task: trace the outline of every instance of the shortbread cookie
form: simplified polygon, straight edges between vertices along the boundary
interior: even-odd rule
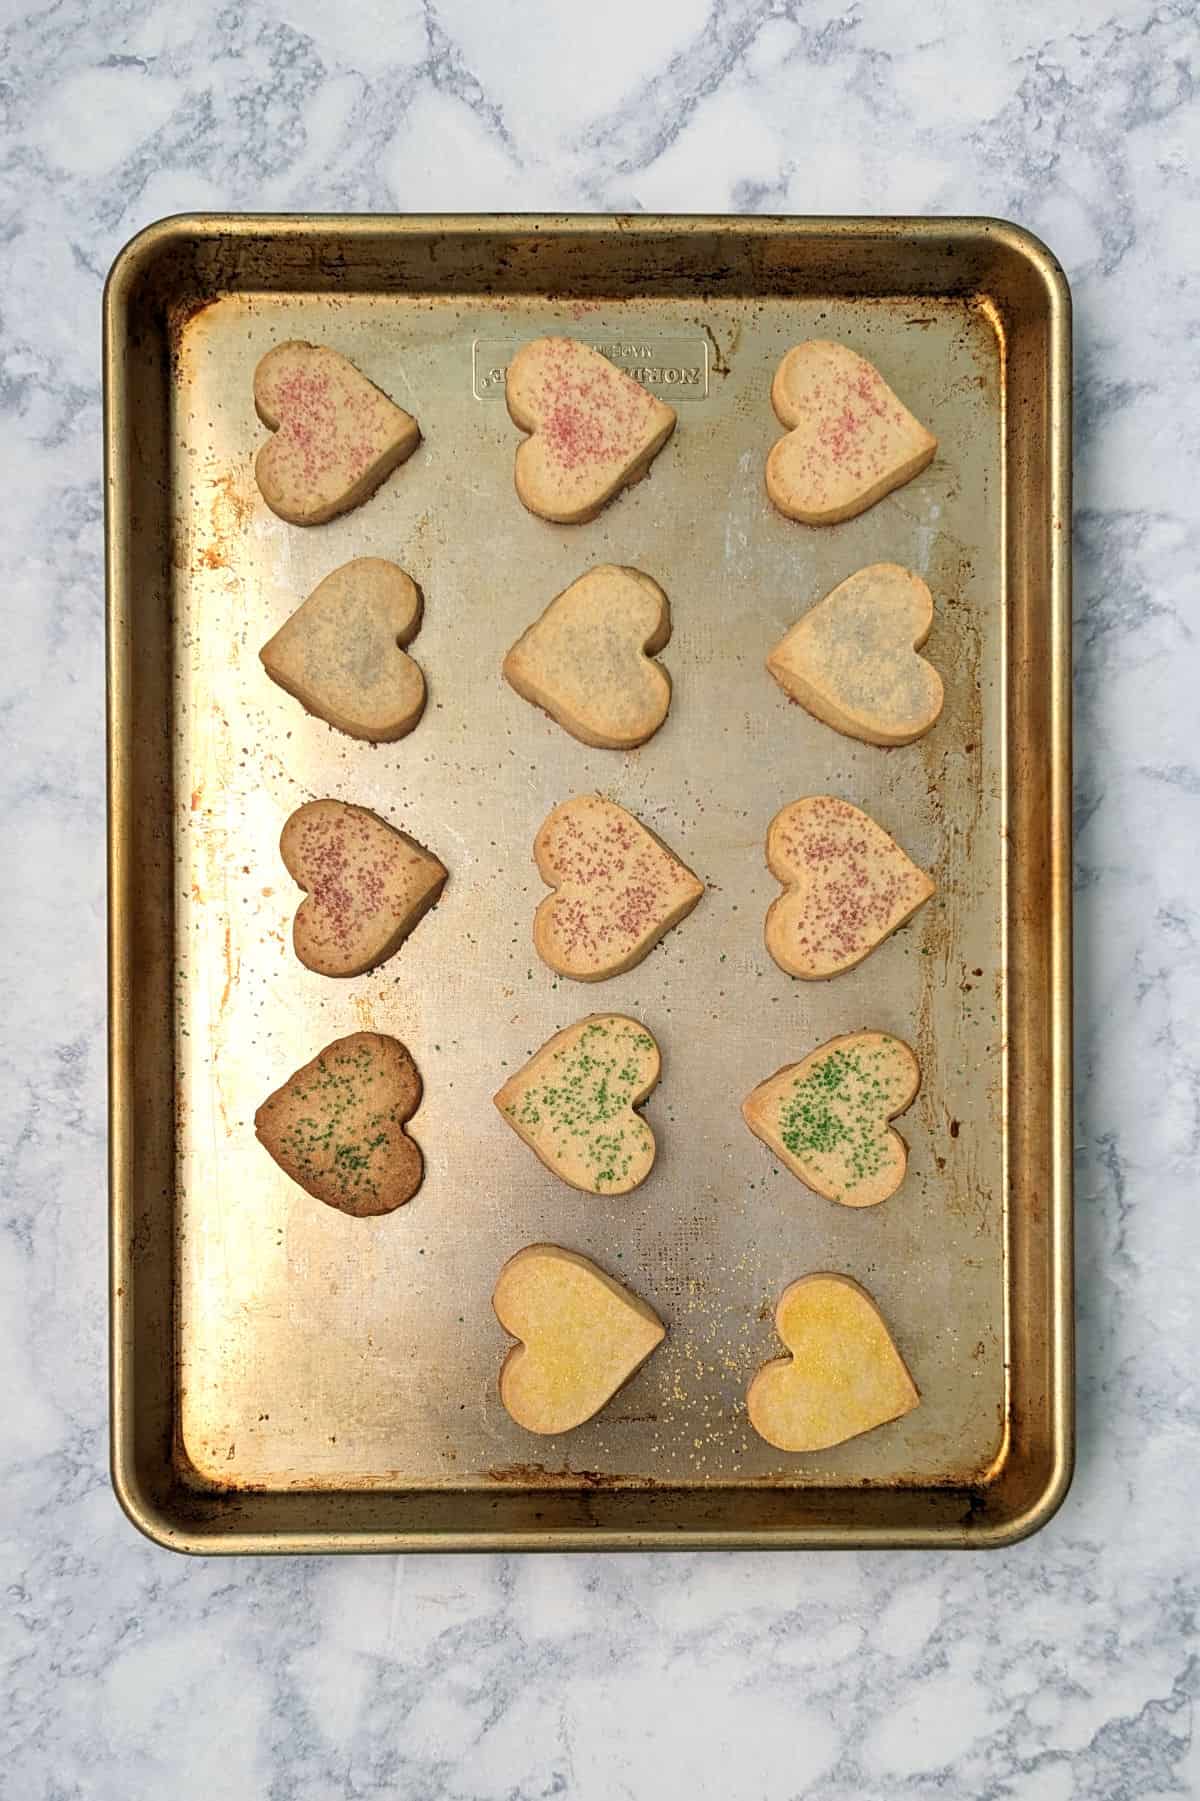
[[[907,1146],[888,1121],[907,1110],[919,1088],[920,1074],[916,1056],[905,1042],[879,1031],[859,1031],[832,1039],[798,1063],[785,1066],[751,1092],[741,1108],[747,1125],[802,1182],[819,1194],[850,1207],[868,1207],[883,1201],[900,1187],[907,1169]]]
[[[579,741],[602,748],[632,748],[648,740],[665,721],[671,700],[671,682],[666,670],[650,659],[668,642],[671,628],[667,597],[655,581],[636,569],[605,564],[589,571],[556,597],[506,655],[503,675],[516,692],[545,711]]]
[[[421,438],[416,420],[396,404],[336,350],[292,340],[273,349],[258,362],[254,378],[254,403],[260,420],[275,436],[257,452],[255,467],[257,483],[268,506],[283,519],[298,525],[319,525],[355,507],[370,496],[391,471],[411,455]]]
[[[932,665],[917,653],[929,637],[933,616],[932,596],[924,580],[896,564],[868,565],[842,582],[800,618],[768,656],[767,667],[784,691],[819,719],[844,734],[869,743],[888,746],[908,744],[928,732],[940,716],[943,703],[943,681]]]
[[[783,807],[769,825],[766,846],[767,866],[786,890],[768,908],[764,941],[775,962],[789,974],[804,979],[824,979],[854,967],[913,914],[934,892],[934,883],[871,817],[849,803],[830,796],[809,796]]]
[[[621,489],[641,479],[675,427],[677,414],[593,348],[572,338],[542,337],[524,345],[507,367],[506,402],[515,425],[531,435],[516,452],[515,478],[518,497],[529,510],[552,522],[581,523],[594,518]]]
[[[634,967],[665,934],[692,910],[705,890],[701,881],[651,832],[621,806],[592,793],[571,798],[554,808],[540,828],[534,843],[534,858],[543,880],[556,891],[541,902],[534,917],[533,939],[540,958],[559,974],[580,981],[600,981]]]
[[[505,1330],[522,1342],[510,1350],[500,1371],[499,1390],[503,1405],[516,1423],[537,1434],[567,1432],[594,1416],[641,1367],[665,1337],[665,1326],[651,1307],[585,1257],[552,1245],[534,1244],[516,1253],[502,1268],[493,1293],[494,1311]]]
[[[911,480],[932,461],[938,440],[907,410],[872,364],[841,343],[814,339],[792,348],[782,360],[771,387],[772,406],[789,434],[775,444],[767,459],[766,482],[770,500],[786,516],[812,525],[831,524],[859,515],[888,493]]]
[[[635,1111],[659,1081],[660,1055],[653,1037],[636,1021],[625,1016],[595,1014],[557,1033],[494,1096],[495,1104],[509,1124],[553,1173],[575,1188],[595,1194],[624,1194],[636,1188],[648,1175],[656,1154],[655,1140],[648,1123]]]
[[[919,1405],[919,1392],[872,1298],[858,1283],[840,1274],[814,1273],[796,1280],[784,1290],[775,1312],[776,1331],[791,1355],[767,1363],[755,1374],[747,1393],[750,1422],[760,1436],[775,1447],[793,1453],[825,1450],[904,1416]]]
[[[420,589],[396,564],[376,557],[350,561],[324,578],[259,653],[267,673],[313,714],[350,736],[376,742],[395,741],[410,732],[421,718],[426,692],[422,670],[404,649],[420,628],[422,605]]]
[[[393,1037],[362,1031],[330,1044],[262,1104],[255,1115],[256,1136],[284,1171],[311,1195],[342,1212],[359,1217],[388,1213],[412,1199],[423,1179],[423,1155],[404,1127],[421,1102],[422,1081],[409,1051]]]
[[[438,898],[448,875],[440,860],[366,808],[326,798],[303,805],[288,818],[281,836],[279,851],[296,884],[308,891],[296,914],[293,931],[294,948],[301,962],[320,974],[343,977],[366,973],[390,957]]]

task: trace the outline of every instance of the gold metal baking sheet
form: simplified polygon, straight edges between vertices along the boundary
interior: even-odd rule
[[[193,1550],[996,1544],[1048,1519],[1069,1483],[1072,1425],[1069,1121],[1069,298],[1051,255],[1017,228],[985,220],[202,217],[155,225],[118,257],[106,298],[111,803],[113,1454],[116,1489],[135,1522],[161,1542]],[[680,405],[678,431],[645,480],[585,527],[553,527],[525,513],[511,489],[516,433],[499,398],[511,350],[547,330],[596,341]],[[583,1251],[632,1285],[669,1323],[669,1340],[602,1414],[566,1438],[533,1439],[504,1414],[494,1380],[507,1344],[489,1303],[504,1258],[537,1239]],[[698,910],[637,969],[598,988],[557,981],[532,952],[535,828],[558,800],[602,788],[654,828],[709,884]],[[414,1052],[426,1089],[414,1123],[428,1171],[413,1203],[379,1220],[343,1218],[294,1188],[254,1141],[258,1102],[332,1038],[365,1026],[395,1033]],[[765,653],[800,612],[858,566],[885,558],[919,570],[936,597],[929,654],[947,681],[944,717],[920,743],[888,752],[841,737],[787,702],[763,668]],[[662,732],[630,756],[580,746],[501,682],[502,654],[558,590],[601,559],[646,569],[671,597],[673,706]],[[785,348],[816,335],[843,338],[876,362],[941,442],[927,472],[854,522],[814,532],[776,515],[763,492],[763,458],[779,434],[767,392]],[[865,806],[939,882],[936,899],[855,971],[824,985],[790,982],[764,952],[764,831],[781,804],[826,790]],[[421,421],[422,448],[363,508],[306,531],[276,520],[255,490],[252,370],[266,348],[293,336],[335,345]],[[858,1214],[811,1195],[744,1128],[738,1105],[753,1084],[837,1032],[879,1026],[915,1044],[924,1084],[904,1122],[911,1174],[890,1202]],[[426,717],[402,743],[372,748],[332,732],[266,679],[257,650],[321,577],[357,554],[394,557],[424,588],[425,623],[411,648],[430,682]],[[630,1197],[593,1199],[563,1187],[505,1127],[489,1096],[551,1032],[598,1007],[633,1013],[656,1034],[665,1068],[646,1112],[660,1143],[652,1177]],[[771,1309],[787,1281],[818,1268],[852,1273],[876,1296],[923,1394],[911,1416],[818,1457],[786,1457],[755,1437],[743,1407],[749,1375],[778,1350]],[[436,851],[451,871],[443,900],[394,959],[361,980],[326,981],[299,966],[288,941],[297,894],[276,853],[282,821],[302,801],[327,794],[368,805]]]

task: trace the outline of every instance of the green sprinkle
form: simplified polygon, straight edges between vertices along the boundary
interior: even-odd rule
[[[884,1051],[849,1051],[840,1047],[815,1064],[804,1078],[797,1079],[779,1106],[779,1138],[789,1153],[801,1161],[836,1157],[845,1171],[844,1189],[848,1191],[879,1174],[890,1152],[885,1128],[893,1103],[899,1098],[897,1081]]]
[[[556,1157],[580,1157],[587,1168],[591,1183],[598,1189],[624,1183],[636,1154],[645,1149],[650,1129],[632,1111],[634,1095],[643,1087],[647,1076],[643,1055],[654,1050],[653,1040],[644,1031],[592,1021],[575,1042],[556,1051],[547,1063],[544,1075],[505,1109],[516,1125]]]

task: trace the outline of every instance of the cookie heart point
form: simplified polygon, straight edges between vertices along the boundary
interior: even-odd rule
[[[747,1125],[806,1186],[829,1199],[856,1208],[877,1205],[899,1189],[907,1169],[907,1146],[888,1122],[909,1107],[919,1088],[920,1072],[916,1056],[905,1042],[883,1032],[861,1031],[834,1038],[797,1063],[783,1067],[751,1092],[741,1109]]]
[[[826,979],[855,966],[918,910],[934,891],[934,883],[868,814],[833,796],[811,796],[789,804],[774,817],[767,835],[767,863],[786,891],[772,903],[766,918],[765,942],[775,962],[789,974],[807,980]]]
[[[588,571],[554,599],[505,656],[503,675],[518,694],[543,710],[580,741],[601,748],[630,749],[646,741],[661,727],[670,706],[671,684],[667,672],[652,658],[670,639],[670,616],[666,595],[656,582],[637,569],[605,564]]]
[[[521,1342],[510,1351],[502,1367],[499,1382],[501,1401],[516,1423],[535,1433],[553,1434],[570,1430],[592,1417],[629,1380],[665,1338],[665,1326],[651,1307],[585,1257],[551,1245],[532,1245],[519,1252],[504,1265],[494,1289],[493,1306],[502,1327]]]
[[[933,599],[923,579],[897,565],[876,563],[847,578],[802,616],[767,657],[767,668],[785,692],[815,716],[843,734],[883,746],[908,744],[929,731],[941,714],[944,694],[941,676],[919,652],[929,636],[933,618]]]
[[[422,1182],[424,1166],[420,1149],[404,1128],[423,1096],[420,1075],[406,1047],[393,1038],[363,1031],[333,1042],[262,1104],[255,1116],[256,1135],[281,1168],[302,1188],[331,1207],[357,1218],[390,1212],[410,1200]]]
[[[772,385],[772,403],[782,425],[791,429],[769,452],[766,477],[768,493],[774,505],[787,516],[810,525],[831,524],[854,517],[921,472],[934,457],[938,440],[908,411],[872,364],[842,344],[814,339],[790,349],[779,366]]]
[[[494,1096],[494,1103],[508,1123],[553,1174],[577,1189],[594,1194],[622,1195],[636,1188],[649,1174],[657,1150],[651,1128],[635,1109],[646,1099],[658,1081],[661,1064],[658,1048],[651,1034],[635,1020],[616,1014],[595,1014],[555,1034]]]
[[[274,436],[257,452],[255,477],[266,504],[280,517],[296,525],[322,524],[361,503],[414,451],[421,437],[416,420],[374,385],[344,355],[326,347],[293,340],[275,347],[262,358],[255,369],[254,396],[257,414]]]
[[[638,965],[653,946],[694,908],[704,891],[703,884],[661,841],[625,809],[597,795],[583,795],[561,803],[546,819],[535,838],[534,855],[541,878],[555,890],[540,903],[535,915],[533,935],[537,954],[557,973],[578,981],[601,981]]]
[[[751,1422],[758,1434],[777,1448],[795,1453],[825,1450],[904,1416],[919,1405],[920,1394],[870,1294],[847,1276],[815,1272],[792,1283],[781,1296],[775,1315],[776,1329],[790,1356],[764,1364],[752,1381],[746,1398]]]
[[[420,667],[404,650],[419,629],[422,607],[420,590],[402,568],[382,558],[358,558],[342,566],[323,579],[260,652],[260,658],[269,676],[312,713],[348,735],[373,742],[395,741],[413,730],[425,705],[425,681]]]
[[[514,424],[531,435],[516,454],[515,478],[518,497],[529,510],[554,523],[582,523],[594,518],[610,499],[643,476],[675,427],[676,413],[593,348],[574,339],[549,336],[525,344],[508,366],[505,398]]]
[[[295,916],[292,941],[299,960],[318,973],[342,978],[367,972],[391,956],[440,895],[448,873],[438,858],[365,808],[334,800],[320,800],[303,804],[285,823],[280,842],[281,859],[298,885],[308,891]]]

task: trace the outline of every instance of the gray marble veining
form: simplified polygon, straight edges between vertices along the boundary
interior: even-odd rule
[[[242,7],[167,0],[3,0],[0,64],[0,433],[6,500],[0,571],[4,599],[2,945],[0,1356],[4,1455],[0,1483],[0,1793],[19,1801],[423,1799],[925,1797],[1120,1801],[1198,1794],[1196,1598],[1195,1170],[1200,1149],[1200,775],[1194,597],[1200,554],[1200,124],[1195,0],[899,4],[897,0],[612,0],[593,10],[517,0],[250,0]],[[105,1469],[102,572],[97,301],[118,246],[151,218],[187,209],[564,208],[1000,212],[1034,228],[1058,251],[1074,283],[1078,340],[1077,750],[1080,1469],[1067,1507],[1033,1542],[994,1555],[185,1562],[142,1543],[115,1509]]]

